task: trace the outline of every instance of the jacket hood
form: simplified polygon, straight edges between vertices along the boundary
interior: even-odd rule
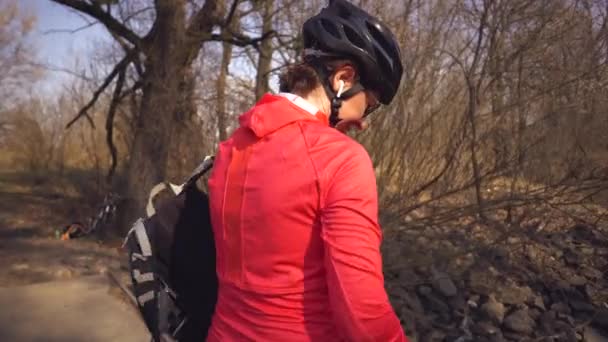
[[[328,126],[328,120],[326,115],[318,110],[314,114],[313,111],[317,109],[305,100],[293,94],[284,94],[280,95],[266,94],[251,109],[240,116],[239,121],[240,126],[251,129],[258,138],[266,136],[285,126],[297,121],[315,121]]]

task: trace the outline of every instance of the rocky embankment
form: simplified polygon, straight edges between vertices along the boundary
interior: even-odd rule
[[[476,223],[444,228],[407,228],[386,233],[384,246],[386,286],[394,306],[411,341],[608,341],[608,234],[599,227],[581,223],[551,228],[538,220],[510,228],[506,235],[493,227]]]

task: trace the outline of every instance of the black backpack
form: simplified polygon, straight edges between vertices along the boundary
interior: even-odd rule
[[[216,254],[209,212],[208,195],[197,187],[196,181],[212,167],[213,157],[207,157],[182,186],[168,185],[173,191],[171,196],[159,204],[156,209],[153,203],[158,193],[167,188],[166,183],[161,183],[152,189],[147,208],[147,216],[137,220],[127,235],[124,242],[128,255],[134,296],[144,321],[152,336],[152,341],[205,341],[217,300],[218,282],[216,272]]]

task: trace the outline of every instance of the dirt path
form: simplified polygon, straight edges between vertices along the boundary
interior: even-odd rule
[[[55,230],[76,219],[82,219],[84,215],[82,201],[78,196],[67,194],[51,184],[36,184],[10,175],[0,174],[0,341],[147,341],[146,331],[136,311],[106,275],[109,270],[124,282],[128,279],[125,259],[121,254],[119,240],[101,243],[92,239],[81,239],[62,241],[55,238]]]
[[[107,277],[101,276],[80,277],[67,281],[56,281],[24,286],[0,288],[0,337],[1,341],[25,341],[66,342],[70,341],[105,342],[149,342],[145,327],[137,316],[132,307],[115,297],[112,283]]]

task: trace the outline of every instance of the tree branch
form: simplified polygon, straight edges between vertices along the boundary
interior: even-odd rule
[[[276,34],[276,31],[272,30],[271,31],[265,32],[262,36],[253,38],[242,34],[233,32],[229,32],[221,34],[212,34],[207,37],[202,39],[202,41],[218,41],[227,42],[238,46],[243,47],[251,45],[258,50],[258,44],[266,39],[270,38],[272,35]]]
[[[81,0],[50,0],[56,3],[69,7],[86,14],[96,19],[106,27],[110,32],[114,32],[127,40],[135,46],[141,46],[141,38],[111,15],[108,12],[104,11],[100,5],[94,2],[91,4],[85,2]]]
[[[230,8],[228,15],[225,20],[224,22],[224,26],[229,27],[232,20],[235,14],[237,8],[240,1],[238,0],[233,0],[233,2]]]
[[[120,72],[123,72],[136,54],[135,49],[133,49],[117,64],[111,72],[106,78],[102,84],[94,93],[92,98],[66,126],[66,128],[70,128],[73,124],[83,116],[87,117],[90,123],[94,128],[94,124],[92,120],[88,115],[87,112],[97,101],[100,95]]]
[[[211,32],[213,27],[217,24],[221,23],[218,12],[219,8],[216,0],[207,0],[197,13],[193,16],[187,29],[187,36],[192,37],[197,37],[205,35]]]
[[[126,68],[119,71],[118,77],[109,108],[106,123],[106,140],[108,147],[110,151],[111,159],[111,165],[107,177],[108,181],[111,180],[115,172],[117,164],[117,150],[114,144],[113,139],[113,130],[115,113],[121,98],[122,98],[121,94],[124,83],[126,71]]]

